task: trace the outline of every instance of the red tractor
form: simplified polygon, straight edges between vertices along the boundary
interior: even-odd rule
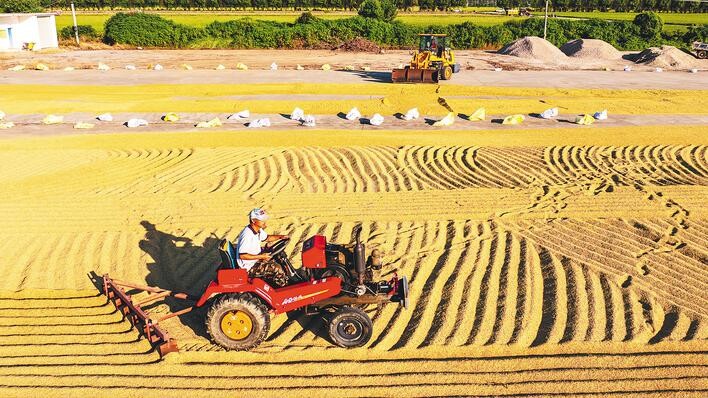
[[[375,254],[366,258],[364,245],[360,240],[361,228],[355,231],[355,244],[328,243],[323,235],[312,236],[303,243],[301,269],[295,269],[284,251],[289,240],[278,240],[268,249],[273,259],[282,266],[289,278],[289,284],[280,288],[274,288],[260,278],[250,278],[247,271],[238,267],[233,247],[230,242],[222,239],[219,249],[222,260],[216,276],[199,298],[154,287],[133,284],[112,279],[107,275],[103,275],[103,289],[108,298],[159,350],[162,355],[178,350],[176,342],[158,325],[166,319],[187,313],[196,307],[210,306],[206,318],[206,329],[215,343],[228,350],[249,350],[258,346],[268,335],[270,324],[270,313],[279,314],[303,308],[308,315],[323,314],[327,320],[328,335],[333,343],[342,347],[359,347],[365,345],[372,336],[372,320],[361,308],[373,304],[381,305],[395,301],[407,309],[408,303],[408,285],[406,277],[399,278],[396,274],[388,281],[374,281],[374,271],[381,269],[381,258]],[[196,305],[153,319],[142,306],[167,297],[196,301]],[[148,296],[139,301],[130,296],[123,288],[129,288],[147,292]]]

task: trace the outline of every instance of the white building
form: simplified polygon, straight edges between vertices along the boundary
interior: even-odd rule
[[[0,51],[5,50],[20,50],[27,47],[28,43],[33,43],[33,49],[37,50],[45,48],[57,48],[58,44],[55,15],[51,13],[0,13]]]

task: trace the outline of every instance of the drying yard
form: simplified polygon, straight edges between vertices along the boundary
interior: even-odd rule
[[[297,396],[549,396],[553,395],[704,396],[708,393],[708,100],[705,65],[664,48],[636,55],[637,63],[595,41],[569,43],[560,49],[527,37],[494,54],[480,51],[459,52],[465,70],[441,85],[396,85],[386,82],[386,71],[407,57],[406,53],[348,54],[320,51],[303,62],[295,51],[266,51],[268,63],[257,64],[255,51],[167,51],[158,50],[63,52],[0,60],[0,109],[15,126],[0,131],[0,372],[0,396],[92,396],[133,397],[158,394],[196,397],[220,395]],[[385,253],[384,273],[394,270],[411,280],[411,307],[368,308],[375,330],[368,347],[349,350],[335,347],[322,336],[322,320],[304,315],[273,316],[270,336],[255,352],[226,352],[209,341],[200,310],[169,320],[162,326],[178,339],[180,351],[162,359],[98,291],[92,272],[198,295],[212,278],[220,260],[215,246],[222,237],[234,240],[247,221],[247,211],[261,205],[272,215],[268,231],[293,237],[287,251],[298,267],[302,240],[321,233],[335,241],[348,243],[357,224],[368,249],[376,247]],[[317,126],[309,128],[287,117],[296,106],[317,118]],[[586,126],[575,124],[577,116],[607,110],[608,118]],[[316,69],[328,62],[335,70],[353,64],[355,71],[294,70],[297,63]],[[156,313],[178,310],[181,303],[168,301],[151,308]],[[524,122],[513,126],[499,123],[512,113],[524,115]],[[447,128],[431,126],[452,111],[455,123]],[[271,127],[247,128],[256,118],[269,118]],[[421,117],[407,122],[400,116],[415,106]],[[219,118],[223,125],[196,129],[196,123]],[[123,124],[136,117],[149,125],[130,129]],[[251,117],[234,121],[226,116],[248,109]],[[484,120],[473,121],[469,116],[480,107],[487,111]],[[354,106],[363,114],[358,121],[343,117]],[[546,120],[539,114],[555,106],[560,115]],[[375,112],[385,117],[379,127],[367,123]],[[64,116],[60,123],[41,123],[49,115]],[[161,120],[170,111],[181,118],[174,123]],[[78,122],[94,124],[88,131],[73,128]],[[246,71],[233,70],[237,61],[252,66]],[[103,113],[112,113],[113,121],[95,120]],[[39,62],[51,70],[30,70]],[[159,62],[165,70],[146,70]],[[111,70],[95,70],[99,61]],[[275,61],[280,70],[265,70]],[[21,64],[26,70],[6,71]]]

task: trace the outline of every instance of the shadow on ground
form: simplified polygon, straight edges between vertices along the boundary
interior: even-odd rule
[[[364,81],[376,82],[391,83],[391,72],[369,71],[339,71],[342,73],[348,73],[356,75],[360,77]]]
[[[199,298],[210,282],[216,278],[216,273],[221,261],[218,250],[219,237],[213,236],[206,238],[201,244],[197,244],[189,237],[176,235],[160,230],[153,224],[148,221],[142,221],[141,225],[145,228],[145,238],[139,242],[139,247],[151,257],[152,261],[147,264],[149,272],[145,279],[145,284],[175,292],[182,292]],[[302,330],[298,332],[298,336],[311,332],[318,336],[328,340],[325,324],[321,316],[306,315],[301,311],[294,311],[287,314],[288,320],[280,327],[272,331],[267,341],[271,341],[297,323]],[[208,303],[200,308],[195,308],[190,312],[178,316],[180,322],[191,329],[196,335],[209,340],[204,321],[210,305]],[[194,302],[168,297],[164,301],[144,306],[145,310],[150,311],[163,304],[168,306],[169,312],[177,312],[195,304]],[[91,279],[95,286],[102,291],[104,281],[94,273]],[[128,291],[128,294],[137,294],[138,290]],[[161,316],[164,311],[160,310],[156,317]],[[132,281],[140,284],[142,281]]]

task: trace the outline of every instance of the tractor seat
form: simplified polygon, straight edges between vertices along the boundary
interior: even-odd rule
[[[236,256],[234,248],[231,242],[225,239],[222,239],[219,244],[219,251],[221,258],[221,264],[218,269],[240,269],[236,260]]]

